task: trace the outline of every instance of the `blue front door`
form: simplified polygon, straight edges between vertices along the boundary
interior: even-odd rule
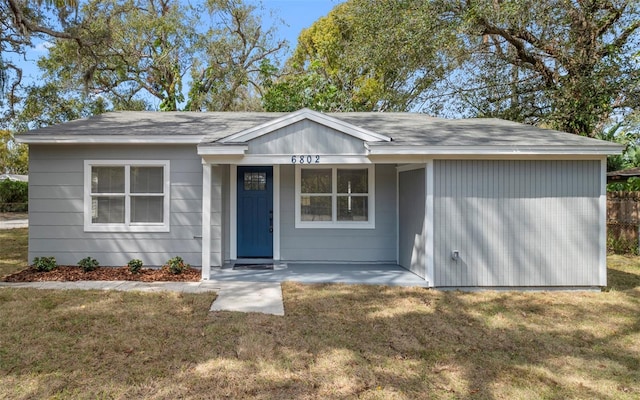
[[[250,167],[238,166],[237,172],[237,257],[256,257],[269,258],[273,257],[273,172],[272,167]]]

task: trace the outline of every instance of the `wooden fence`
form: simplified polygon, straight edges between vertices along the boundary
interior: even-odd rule
[[[629,253],[638,254],[640,239],[639,235],[640,223],[640,192],[632,192],[623,191],[619,192],[607,192],[607,245],[608,251],[618,253]]]

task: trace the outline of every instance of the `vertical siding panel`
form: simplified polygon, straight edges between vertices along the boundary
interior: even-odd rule
[[[419,276],[425,278],[425,229],[424,225],[425,219],[425,169],[417,169],[399,173],[399,177],[398,181],[399,187],[399,260],[399,264],[413,272]]]
[[[598,237],[599,161],[517,161],[440,160],[434,164],[436,221],[435,226],[435,274],[437,286],[563,286],[567,285],[594,286],[598,284],[599,268],[598,264],[599,244]],[[461,260],[457,263],[450,259],[451,250],[460,250]]]

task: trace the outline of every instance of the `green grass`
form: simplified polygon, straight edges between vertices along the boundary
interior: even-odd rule
[[[20,228],[16,229],[0,230],[0,278],[23,269],[28,266],[27,254],[28,244],[28,228]]]
[[[638,399],[640,393],[640,257],[611,257],[610,290],[602,292],[481,292],[477,293],[443,292],[423,289],[370,286],[283,284],[286,317],[228,312],[207,312],[215,294],[192,294],[0,289],[0,399],[52,398],[57,399],[206,399],[210,398],[305,399],[325,398],[402,399],[566,399]]]

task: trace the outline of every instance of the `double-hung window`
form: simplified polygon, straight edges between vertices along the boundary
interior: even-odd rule
[[[84,220],[85,231],[110,232],[169,232],[169,194],[170,190],[169,173],[169,161],[100,161],[85,161],[85,198],[84,203],[85,211]]]
[[[296,228],[359,228],[368,229],[375,228],[374,213],[374,166],[303,166],[297,165],[295,178],[296,192],[295,210],[296,216]]]

